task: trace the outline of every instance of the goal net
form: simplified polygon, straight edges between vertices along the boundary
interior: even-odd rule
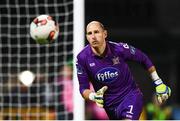
[[[64,120],[73,119],[73,91],[72,72],[73,67],[72,63],[73,59],[73,0],[0,0],[0,109],[0,119],[2,120],[6,119],[11,120],[47,120]],[[35,17],[41,14],[47,14],[51,16],[59,23],[60,29],[60,33],[57,40],[51,44],[40,45],[30,38],[29,30],[29,26],[31,22]],[[23,71],[30,71],[35,78],[30,86],[26,86],[18,77]],[[25,75],[25,80],[29,80],[29,75]]]

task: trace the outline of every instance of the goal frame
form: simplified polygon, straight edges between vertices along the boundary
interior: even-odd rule
[[[81,95],[80,94],[79,89],[79,85],[76,73],[76,57],[77,55],[81,50],[84,46],[85,41],[84,36],[84,23],[85,19],[84,10],[85,9],[84,4],[84,0],[74,0],[73,3],[74,10],[73,19],[73,59],[74,57],[73,62],[73,95],[74,108],[73,110],[74,120],[84,120],[85,118],[85,104],[83,99]]]

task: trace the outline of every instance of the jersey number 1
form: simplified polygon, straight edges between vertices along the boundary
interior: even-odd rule
[[[133,114],[132,110],[133,112],[133,105],[132,105],[127,106],[130,107],[130,110],[126,112],[128,113],[131,114]]]

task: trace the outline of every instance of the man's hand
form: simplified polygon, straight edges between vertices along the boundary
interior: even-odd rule
[[[104,86],[95,93],[90,93],[89,98],[91,100],[95,102],[96,102],[96,103],[99,107],[103,107],[104,103],[103,97],[104,93],[108,88],[107,86]]]
[[[156,93],[158,101],[161,105],[163,103],[170,97],[171,93],[171,89],[167,86],[164,84],[163,83],[161,79],[159,79],[154,82],[154,83],[156,86]]]

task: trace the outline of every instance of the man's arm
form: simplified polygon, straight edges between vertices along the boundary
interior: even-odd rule
[[[89,89],[85,89],[82,94],[83,98],[87,100],[90,100],[96,102],[96,103],[99,107],[103,107],[104,103],[103,96],[105,92],[108,88],[107,86],[104,86],[96,92],[93,92],[93,91]]]
[[[151,79],[152,79],[156,89],[156,93],[158,100],[158,101],[160,104],[165,102],[169,97],[171,94],[171,89],[167,86],[166,86],[158,75],[154,66],[153,66],[149,68],[148,71],[150,73]]]
[[[149,68],[148,71],[150,74],[154,72],[155,71],[156,71],[155,67],[153,66]]]
[[[147,70],[151,67],[153,66],[153,64],[147,55],[140,50],[132,46],[125,43],[120,43],[120,47],[122,48],[118,49],[122,51],[120,53],[126,62],[127,60],[134,61],[135,61],[139,63]]]
[[[86,100],[90,100],[89,97],[90,93],[93,93],[93,91],[89,89],[85,89],[82,94],[83,98]]]
[[[125,60],[132,60],[138,62],[144,66],[146,70],[150,73],[151,79],[152,79],[156,89],[156,94],[158,98],[159,103],[162,103],[168,99],[171,94],[171,89],[167,86],[166,86],[158,75],[156,71],[155,67],[147,55],[138,49],[123,43],[121,43],[122,47],[124,48],[122,53]]]

